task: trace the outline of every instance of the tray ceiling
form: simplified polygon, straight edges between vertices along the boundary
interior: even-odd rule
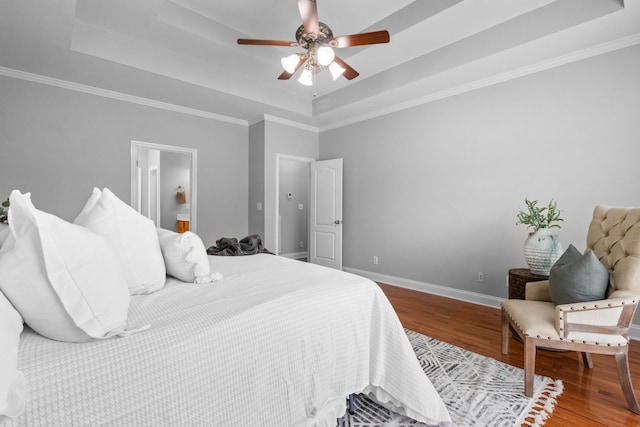
[[[27,2],[0,2],[0,68],[18,70],[77,84],[138,97],[247,122],[266,114],[318,127],[334,127],[377,114],[447,96],[584,57],[609,49],[640,43],[640,0],[527,0],[452,0],[424,1],[318,0],[318,15],[338,36],[385,29],[392,35],[389,44],[340,49],[339,55],[361,74],[351,82],[343,78],[333,81],[327,71],[317,74],[314,87],[304,87],[294,79],[279,82],[280,58],[300,50],[292,47],[238,46],[237,37],[292,40],[300,21],[296,1],[254,0],[215,1],[209,0],[31,0]]]

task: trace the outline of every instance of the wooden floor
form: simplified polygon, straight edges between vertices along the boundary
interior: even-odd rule
[[[500,310],[383,284],[379,284],[396,310],[404,327],[483,355],[522,368],[523,364],[523,345],[511,337],[509,355],[501,355]],[[628,410],[618,379],[613,356],[593,355],[594,369],[586,369],[581,365],[575,352],[562,353],[538,350],[536,361],[536,374],[562,380],[564,384],[564,393],[559,397],[555,410],[545,426],[549,427],[588,426],[640,426],[640,415],[635,415]],[[632,341],[630,347],[630,368],[636,394],[640,399],[640,342]]]

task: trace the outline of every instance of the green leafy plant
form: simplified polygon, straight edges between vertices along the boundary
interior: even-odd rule
[[[0,208],[0,223],[7,223],[8,219],[8,211],[10,204],[9,199],[8,199],[1,203]]]
[[[552,198],[547,207],[537,207],[538,201],[536,200],[531,201],[525,198],[525,203],[527,207],[526,211],[520,211],[517,215],[518,222],[515,224],[523,224],[533,229],[534,232],[542,228],[561,228],[559,223],[564,221],[560,216],[560,211],[557,206],[557,202]]]

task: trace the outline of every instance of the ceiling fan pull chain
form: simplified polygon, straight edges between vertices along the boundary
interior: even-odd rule
[[[317,95],[316,88],[316,77],[315,73],[316,71],[316,67],[313,67],[312,74],[313,93],[313,97],[314,99]]]

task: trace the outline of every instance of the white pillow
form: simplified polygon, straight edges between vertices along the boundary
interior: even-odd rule
[[[87,341],[93,338],[106,338],[122,333],[125,328],[130,299],[127,286],[118,261],[107,238],[84,228],[67,222],[53,215],[37,210],[26,196],[15,190],[10,194],[11,206],[8,218],[12,233],[0,251],[0,288],[29,326],[42,335],[55,340],[78,342]]]
[[[5,415],[11,417],[15,417],[20,415],[24,412],[25,404],[25,381],[22,372],[17,370],[17,366],[18,350],[20,335],[23,329],[23,321],[20,315],[6,298],[4,294],[0,291],[0,343],[2,343],[2,351],[0,351],[0,416]]]
[[[169,230],[158,228],[157,232],[166,268],[168,274],[176,278],[185,282],[200,283],[208,283],[222,279],[222,275],[218,273],[211,274],[205,246],[199,236],[192,232],[188,231],[183,233],[179,233]]]
[[[106,188],[101,193],[99,189],[94,188],[93,192],[85,206],[74,222],[109,238],[120,260],[131,295],[155,292],[162,288],[166,280],[166,271],[154,223],[149,219],[141,215]]]
[[[11,232],[9,227],[8,224],[2,223],[0,223],[0,248],[2,247],[4,243],[8,238]]]

